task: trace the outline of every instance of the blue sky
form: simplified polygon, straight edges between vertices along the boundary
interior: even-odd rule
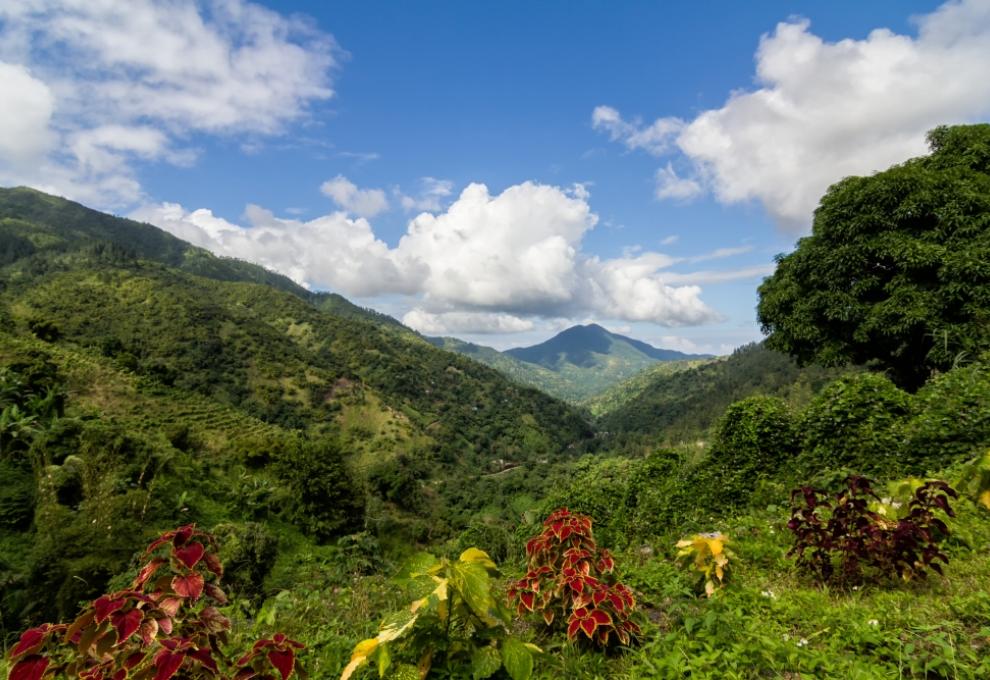
[[[848,174],[870,173],[924,152],[924,132],[936,124],[985,120],[990,112],[990,0],[955,2],[722,2],[714,3],[514,2],[155,2],[87,3],[70,0],[26,0],[0,4],[0,185],[27,184],[158,225],[215,252],[259,262],[316,289],[328,289],[391,314],[426,333],[454,335],[501,348],[539,341],[571,323],[593,321],[662,346],[720,353],[761,336],[755,321],[756,285],[772,268],[773,254],[787,251],[810,229],[812,209],[828,184]]]

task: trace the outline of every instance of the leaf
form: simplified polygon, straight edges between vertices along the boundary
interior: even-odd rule
[[[46,636],[47,630],[42,627],[36,627],[23,632],[18,642],[10,652],[11,657],[15,657],[37,651],[43,643]]]
[[[154,663],[156,670],[154,680],[169,680],[178,670],[184,661],[185,655],[181,653],[173,653],[164,648],[154,659]]]
[[[29,655],[16,663],[10,671],[9,680],[41,680],[49,664],[49,659],[40,655]]]
[[[114,612],[111,616],[111,623],[117,634],[117,639],[116,646],[123,644],[128,640],[141,625],[143,618],[143,612],[138,609],[132,609],[126,612]]]
[[[173,577],[171,585],[177,595],[194,600],[198,599],[203,592],[204,584],[204,579],[202,575],[198,573],[190,573],[186,575]]]
[[[391,665],[391,657],[388,646],[385,643],[378,646],[378,670],[379,678],[384,678],[386,673]]]
[[[988,509],[990,509],[990,489],[982,492],[978,497],[978,501]]]
[[[287,680],[292,674],[294,666],[295,658],[294,652],[290,649],[271,649],[267,655],[269,661],[279,672],[283,680]]]
[[[366,663],[371,654],[373,654],[379,645],[378,639],[367,639],[358,643],[352,652],[351,658],[348,664],[343,671],[340,680],[347,680],[359,668]]]
[[[475,547],[470,547],[461,553],[459,559],[461,562],[478,563],[490,570],[497,570],[497,566],[491,559],[487,553]]]
[[[491,646],[485,646],[474,650],[471,661],[472,675],[472,680],[482,680],[491,676],[502,666],[502,660],[498,650]]]
[[[532,674],[534,662],[531,650],[523,643],[516,638],[508,637],[503,641],[501,652],[503,663],[512,680],[529,680]]]
[[[452,570],[457,589],[474,614],[489,626],[497,625],[498,620],[493,614],[495,603],[491,593],[491,579],[485,567],[478,563],[468,563],[458,562],[453,565]]]
[[[177,559],[188,568],[191,569],[202,559],[205,553],[205,548],[200,542],[191,542],[180,548],[175,549],[174,554]]]

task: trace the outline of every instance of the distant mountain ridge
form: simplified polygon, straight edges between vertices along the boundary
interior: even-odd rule
[[[647,343],[611,332],[597,324],[572,326],[544,342],[528,347],[513,348],[503,352],[487,347],[451,338],[426,338],[435,345],[465,355],[495,368],[518,382],[534,386],[552,395],[575,403],[582,402],[603,392],[660,362],[695,362],[712,358],[711,355],[692,355],[673,350],[653,347]]]
[[[641,341],[611,332],[599,325],[594,323],[570,327],[544,342],[533,346],[509,349],[505,353],[518,359],[556,370],[563,364],[567,363],[586,368],[594,367],[602,363],[601,355],[615,355],[621,352],[633,356],[635,351],[654,361],[671,361],[712,358],[710,354],[688,354],[674,350],[658,348]],[[623,352],[621,345],[628,345],[634,352]],[[644,366],[653,362],[645,361]]]

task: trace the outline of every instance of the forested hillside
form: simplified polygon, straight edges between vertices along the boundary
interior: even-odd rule
[[[81,678],[374,678],[932,678],[976,680],[990,676],[990,351],[981,330],[990,311],[983,282],[990,224],[990,125],[935,129],[931,155],[874,175],[838,182],[824,197],[812,231],[761,286],[761,318],[777,351],[757,343],[683,370],[645,376],[607,399],[593,423],[572,407],[458,354],[443,351],[395,322],[330,295],[316,296],[250,264],[218,259],[143,226],[23,189],[4,192],[0,317],[0,620],[7,651],[2,667],[15,680]],[[822,251],[843,250],[841,267],[813,267]]]

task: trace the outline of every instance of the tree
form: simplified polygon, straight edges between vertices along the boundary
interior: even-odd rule
[[[927,135],[932,153],[867,177],[849,177],[830,187],[815,213],[812,234],[799,240],[794,253],[777,256],[778,270],[759,287],[758,317],[770,347],[790,354],[800,362],[835,366],[856,363],[887,372],[893,381],[909,391],[916,391],[934,371],[949,370],[960,357],[974,358],[990,346],[990,124],[936,128]]]

